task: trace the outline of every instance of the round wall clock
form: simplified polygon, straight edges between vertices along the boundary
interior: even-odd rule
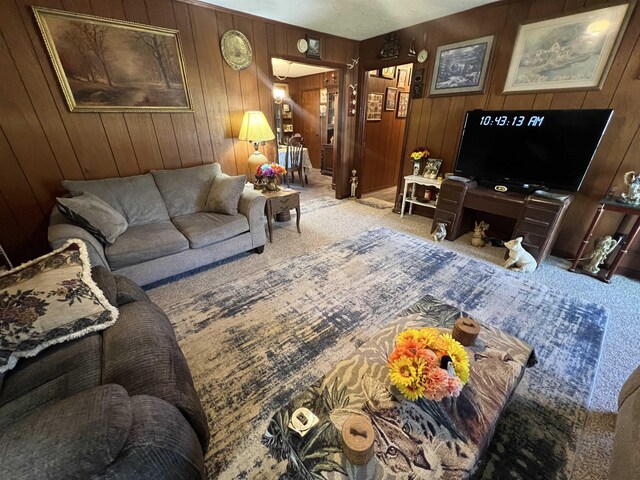
[[[245,69],[251,64],[252,58],[252,49],[249,41],[244,34],[236,30],[229,30],[222,35],[221,42],[221,49],[224,59],[229,66],[235,70],[241,70]]]
[[[428,53],[426,49],[422,49],[417,55],[417,61],[420,63],[424,63],[427,59],[428,57]]]
[[[297,43],[297,49],[298,49],[300,53],[305,53],[308,49],[308,43],[306,39],[299,39]]]

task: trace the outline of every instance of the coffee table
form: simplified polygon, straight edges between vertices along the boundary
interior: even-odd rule
[[[470,361],[470,379],[459,397],[438,402],[421,399],[416,402],[407,401],[389,382],[386,364],[397,334],[405,329],[438,326],[447,332],[462,312],[434,299],[429,309],[398,318],[359,348],[353,356],[341,362],[325,376],[273,415],[262,442],[276,459],[287,461],[287,472],[291,478],[362,479],[408,478],[417,479],[459,479],[470,478],[481,471],[483,456],[490,442],[499,418],[528,366],[536,364],[535,355],[531,346],[497,329],[484,325],[474,346],[467,348]],[[347,416],[352,414],[364,415],[371,421],[375,433],[374,456],[365,467],[352,465],[342,453],[340,429]],[[319,423],[302,438],[287,427],[293,412],[300,407],[307,407],[318,417]]]

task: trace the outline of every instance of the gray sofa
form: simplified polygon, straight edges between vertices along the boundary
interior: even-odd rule
[[[610,480],[623,480],[640,479],[640,456],[638,452],[640,448],[640,366],[630,376],[623,386],[619,394],[618,403],[619,408],[616,423],[616,428],[609,476]]]
[[[85,181],[63,181],[63,186],[73,194],[88,192],[100,198],[125,217],[129,227],[114,243],[105,247],[89,232],[69,221],[55,207],[51,215],[48,232],[49,244],[54,249],[60,247],[70,238],[81,238],[87,245],[92,266],[101,265],[130,278],[139,285],[144,285],[185,272],[252,249],[262,254],[266,240],[264,217],[265,197],[257,191],[245,189],[240,198],[237,215],[227,215],[205,211],[206,200],[216,175],[224,175],[218,163],[190,168],[153,171],[149,174],[130,177]]]
[[[103,267],[92,269],[93,278],[111,303],[118,306],[120,314],[115,324],[102,331],[46,349],[33,358],[20,360],[15,368],[0,377],[0,475],[3,479],[194,479],[203,478],[205,472],[203,454],[207,448],[210,434],[205,414],[195,391],[190,372],[167,316],[130,280],[113,274]]]

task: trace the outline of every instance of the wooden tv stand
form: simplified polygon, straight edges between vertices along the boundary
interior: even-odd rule
[[[510,238],[523,237],[523,246],[540,264],[548,255],[559,232],[565,213],[574,197],[570,194],[564,195],[551,193],[531,194],[497,192],[490,188],[480,186],[474,181],[465,182],[449,179],[442,183],[434,216],[432,231],[435,229],[436,223],[441,222],[447,225],[447,239],[452,241],[467,232],[473,229],[477,212],[484,212],[514,219],[516,224]]]

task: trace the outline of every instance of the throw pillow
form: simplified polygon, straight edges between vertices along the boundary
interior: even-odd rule
[[[88,192],[84,192],[81,195],[69,198],[61,197],[56,199],[57,207],[62,214],[71,221],[89,232],[99,240],[104,245],[112,244],[120,235],[126,231],[128,224],[125,218],[118,212],[100,198]]]
[[[0,276],[0,374],[12,369],[20,357],[31,357],[48,347],[106,328],[114,323],[118,316],[118,310],[110,304],[91,277],[90,264],[86,246],[81,240],[71,239],[62,247],[44,256],[22,265]]]
[[[208,197],[206,205],[206,210],[211,212],[232,215],[237,215],[239,202],[241,196],[243,192],[246,181],[246,175],[234,176],[222,175],[215,176]]]

